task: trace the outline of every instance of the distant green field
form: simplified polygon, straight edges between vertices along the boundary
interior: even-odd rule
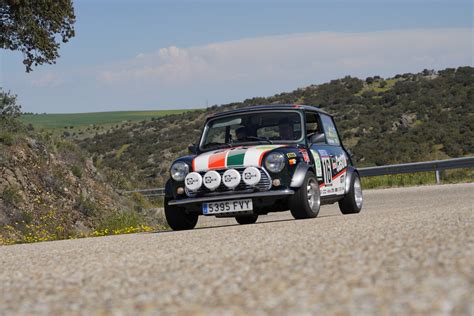
[[[73,126],[76,127],[84,127],[92,125],[105,125],[116,124],[128,121],[137,122],[135,121],[148,120],[167,115],[183,113],[190,110],[158,110],[156,111],[128,111],[106,112],[85,113],[63,114],[28,114],[22,115],[21,120],[27,124],[31,123],[36,129],[56,129]]]

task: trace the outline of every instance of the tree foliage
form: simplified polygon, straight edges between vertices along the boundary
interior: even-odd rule
[[[4,92],[0,87],[0,130],[8,130],[17,129],[20,125],[17,119],[21,114],[21,106],[16,103],[16,95],[13,95],[8,92]]]
[[[65,43],[75,35],[74,27],[75,17],[72,0],[2,0],[0,3],[0,44],[2,48],[15,51],[22,51],[24,58],[23,62],[27,72],[32,71],[32,67],[46,63],[53,64],[59,56],[58,50],[61,42]]]

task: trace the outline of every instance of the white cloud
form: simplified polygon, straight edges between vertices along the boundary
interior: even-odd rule
[[[42,113],[49,104],[55,104],[55,112],[100,111],[111,110],[193,108],[243,100],[248,97],[267,96],[312,84],[316,84],[349,75],[361,78],[376,75],[387,77],[400,73],[421,71],[425,68],[432,69],[473,65],[473,33],[471,28],[447,29],[420,29],[356,33],[320,32],[244,39],[191,47],[181,47],[171,46],[152,52],[139,51],[133,58],[101,65],[86,65],[62,68],[39,68],[27,76],[23,74],[8,78],[10,87],[15,82],[15,88],[25,109]]]
[[[120,63],[116,63],[102,69],[97,76],[100,81],[109,85],[133,84],[145,88],[150,85],[171,88],[178,88],[191,85],[195,88],[215,86],[230,88],[265,82],[286,82],[290,84],[313,83],[335,78],[347,74],[360,76],[377,74],[382,75],[410,71],[418,71],[424,68],[441,68],[451,66],[472,65],[472,44],[474,40],[472,29],[424,29],[355,33],[318,32],[236,40],[186,48],[172,46],[149,53],[141,53],[134,58]]]

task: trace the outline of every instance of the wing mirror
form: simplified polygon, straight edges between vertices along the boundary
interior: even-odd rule
[[[314,133],[310,138],[310,143],[314,144],[318,144],[325,143],[326,139],[325,138],[325,134],[323,133]]]
[[[188,146],[188,149],[189,153],[194,154],[194,155],[197,154],[197,146],[195,144],[191,144],[193,145]]]

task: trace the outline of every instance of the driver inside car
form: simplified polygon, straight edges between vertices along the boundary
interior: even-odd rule
[[[236,134],[237,141],[242,142],[247,140],[247,136],[248,136],[247,132],[247,128],[244,126],[237,128],[235,132]]]
[[[279,121],[279,129],[280,139],[283,140],[294,140],[294,131],[293,126],[287,118],[286,118]]]

